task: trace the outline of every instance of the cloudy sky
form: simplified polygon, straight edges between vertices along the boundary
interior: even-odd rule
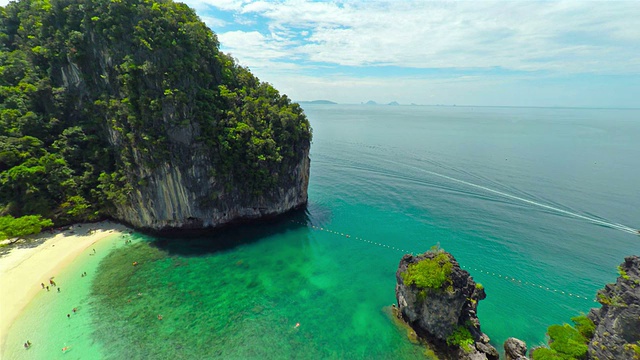
[[[428,104],[542,106],[640,107],[640,1],[543,1],[470,1],[466,2],[450,1],[400,0],[392,1],[360,0],[311,1],[303,0],[184,0],[218,34],[222,50],[231,54],[263,80],[269,82],[295,100],[327,99],[343,103],[359,103],[368,101]]]
[[[640,107],[640,1],[625,2],[617,1],[600,2],[580,1],[556,2],[502,1],[383,1],[361,0],[327,1],[293,0],[265,1],[243,0],[185,0],[218,35],[223,51],[230,53],[262,79],[297,100],[327,99],[343,103],[357,103],[369,101],[428,104],[617,107]]]

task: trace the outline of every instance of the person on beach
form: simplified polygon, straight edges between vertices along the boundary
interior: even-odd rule
[[[93,250],[94,255],[96,252],[95,247]]]
[[[59,286],[57,289],[58,294],[59,293],[60,293],[61,290]]]
[[[42,289],[45,289],[45,287],[44,283],[41,283]]]
[[[77,308],[74,307],[72,311],[75,313],[77,312]]]
[[[49,288],[49,286],[46,286],[46,290],[49,291],[50,291]]]
[[[85,275],[83,276],[87,276],[87,273],[86,272],[82,273]]]

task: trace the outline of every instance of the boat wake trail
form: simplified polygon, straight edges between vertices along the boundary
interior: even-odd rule
[[[449,176],[414,166],[384,159],[378,159],[379,161],[383,161],[391,163],[395,165],[400,165],[425,173],[478,189],[504,197],[522,202],[559,213],[584,220],[607,227],[632,234],[639,234],[636,229],[620,224],[610,222],[579,214],[548,205],[497,190],[486,187]]]

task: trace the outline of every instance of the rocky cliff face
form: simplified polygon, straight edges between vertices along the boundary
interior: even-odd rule
[[[152,230],[191,229],[213,228],[231,222],[277,215],[302,206],[306,204],[310,162],[309,156],[309,147],[302,148],[290,168],[290,173],[281,177],[283,180],[263,194],[256,195],[244,193],[243,188],[224,186],[232,180],[210,175],[216,171],[208,155],[186,145],[175,144],[184,157],[178,158],[154,168],[139,167],[137,176],[146,180],[144,184],[135,188],[130,194],[130,201],[117,205],[116,217],[136,227]]]
[[[626,258],[619,268],[620,275],[615,284],[607,284],[604,289],[600,290],[597,295],[598,302],[603,306],[599,309],[592,309],[588,316],[597,326],[593,337],[589,343],[588,355],[590,359],[598,360],[613,359],[640,359],[640,256],[631,256]]]
[[[435,259],[441,252],[435,251],[416,256],[406,254],[401,260],[396,275],[396,298],[401,316],[416,332],[420,337],[426,341],[441,358],[450,359],[498,359],[498,352],[493,346],[489,345],[489,338],[481,332],[476,310],[478,302],[486,297],[484,289],[476,284],[468,272],[462,269],[452,255],[445,253],[452,266],[451,270],[443,284],[433,289],[426,289],[416,285],[405,283],[406,275],[409,267],[422,261]],[[424,273],[428,278],[432,274]]]
[[[187,5],[169,0],[121,0],[117,1],[89,0],[42,1],[17,0],[0,9],[0,45],[3,61],[0,82],[10,96],[0,96],[0,177],[11,181],[0,181],[0,209],[8,209],[16,215],[36,213],[52,218],[58,223],[70,223],[111,217],[146,230],[196,229],[216,227],[231,222],[279,214],[306,204],[310,162],[311,127],[302,109],[267,83],[262,82],[228,55],[220,52],[217,37]],[[26,173],[30,176],[9,176],[4,171]],[[26,141],[32,150],[26,157],[22,146]]]

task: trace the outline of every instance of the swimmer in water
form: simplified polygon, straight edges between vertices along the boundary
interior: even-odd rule
[[[157,320],[162,320],[163,318],[163,316],[159,314],[158,314],[157,318],[159,319]]]
[[[68,346],[66,346],[62,348],[62,352],[65,352],[71,348]]]
[[[297,324],[296,322],[296,326],[295,324],[294,328],[298,328],[300,325],[299,321]]]

